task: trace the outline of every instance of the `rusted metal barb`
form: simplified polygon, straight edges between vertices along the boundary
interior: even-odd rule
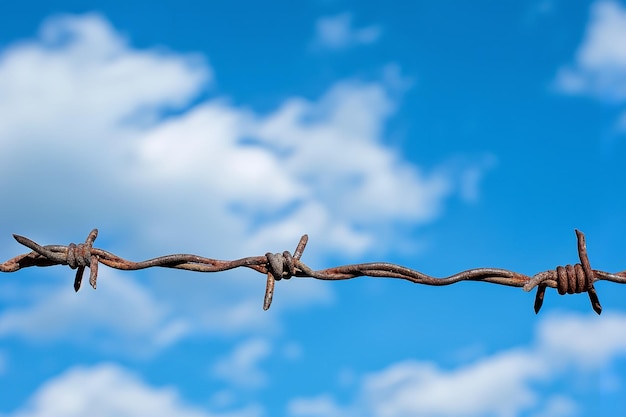
[[[273,254],[268,252],[263,256],[248,257],[230,261],[212,259],[190,254],[177,254],[163,256],[138,262],[129,261],[110,252],[93,247],[98,231],[94,228],[83,243],[78,244],[42,246],[26,237],[13,235],[19,243],[29,248],[31,252],[10,259],[0,265],[0,272],[15,272],[21,269],[35,266],[44,267],[56,265],[67,265],[73,269],[77,269],[74,284],[75,291],[79,291],[85,267],[90,269],[90,286],[96,288],[99,263],[120,270],[137,270],[155,267],[162,267],[201,272],[219,272],[241,267],[245,267],[267,275],[263,309],[269,309],[273,298],[276,281],[293,277],[305,277],[323,280],[343,280],[366,276],[370,277],[403,279],[418,284],[437,286],[449,285],[463,281],[478,281],[522,288],[527,292],[537,287],[534,307],[536,314],[542,308],[546,287],[556,288],[560,295],[587,292],[595,313],[600,314],[602,310],[594,285],[596,281],[605,280],[617,283],[626,283],[626,272],[612,273],[592,269],[588,259],[584,233],[576,230],[580,263],[538,273],[533,277],[504,269],[492,268],[477,268],[464,271],[447,277],[437,278],[397,264],[378,262],[347,265],[315,271],[300,260],[308,240],[308,235],[302,236],[293,255],[288,251]]]
[[[536,285],[538,287],[535,300],[534,309],[537,314],[542,306],[544,298],[546,286],[548,281],[555,281],[558,292],[560,295],[587,292],[589,296],[593,309],[597,314],[601,314],[602,308],[597,294],[593,284],[597,279],[595,272],[591,268],[587,254],[585,237],[583,233],[577,229],[575,230],[578,241],[578,250],[580,263],[573,265],[559,266],[554,270],[535,275],[523,288],[527,291],[531,291]]]

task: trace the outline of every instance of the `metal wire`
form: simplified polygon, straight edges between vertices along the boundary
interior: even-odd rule
[[[263,306],[264,310],[269,309],[273,298],[275,282],[293,277],[306,277],[324,280],[345,280],[363,276],[402,279],[418,284],[437,286],[449,285],[462,281],[477,281],[522,288],[527,292],[537,287],[534,309],[537,314],[543,305],[546,287],[556,288],[559,294],[588,293],[593,310],[599,315],[602,310],[594,285],[595,281],[604,280],[622,284],[626,283],[626,271],[614,273],[591,269],[587,253],[584,233],[576,230],[580,263],[538,273],[531,277],[520,273],[498,268],[479,268],[463,271],[447,277],[437,278],[397,264],[378,262],[347,265],[314,271],[300,260],[308,240],[308,235],[302,236],[293,255],[288,250],[280,254],[267,253],[263,256],[248,257],[230,261],[212,259],[190,254],[173,254],[138,262],[129,261],[107,251],[92,247],[99,231],[95,228],[89,234],[85,242],[78,244],[42,246],[23,236],[12,235],[18,242],[33,251],[8,260],[0,265],[0,272],[15,272],[21,269],[34,266],[43,267],[57,265],[66,265],[77,270],[74,282],[75,292],[80,289],[85,268],[90,268],[90,284],[95,290],[97,283],[98,263],[120,270],[137,270],[155,267],[162,267],[201,272],[219,272],[241,267],[246,267],[267,275],[266,289]]]

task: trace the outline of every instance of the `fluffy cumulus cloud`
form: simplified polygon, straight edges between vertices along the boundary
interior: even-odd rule
[[[88,415],[98,417],[142,416],[165,417],[258,417],[263,414],[259,406],[251,405],[246,408],[225,413],[215,413],[187,405],[173,388],[156,388],[149,385],[130,372],[115,365],[103,364],[89,368],[81,367],[73,368],[48,381],[35,392],[23,408],[7,415],[7,417],[75,417]]]
[[[432,362],[410,360],[392,364],[384,369],[366,375],[362,378],[353,402],[343,405],[338,403],[329,392],[315,397],[294,399],[289,405],[289,413],[293,416],[355,416],[400,417],[412,415],[429,416],[512,416],[530,412],[534,415],[574,415],[580,410],[575,399],[556,394],[543,394],[537,387],[544,387],[566,374],[571,378],[571,369],[577,370],[584,377],[586,373],[604,369],[617,358],[626,355],[626,340],[619,336],[619,329],[626,325],[626,316],[614,314],[601,319],[578,315],[561,315],[549,317],[539,325],[535,345],[500,352],[454,369],[445,369]]]
[[[386,123],[398,105],[398,77],[376,81],[343,80],[336,83],[316,99],[289,97],[275,110],[264,115],[231,104],[227,97],[207,98],[192,106],[191,102],[207,92],[212,80],[212,69],[201,55],[182,55],[162,48],[136,49],[100,15],[92,14],[80,16],[58,16],[45,22],[37,37],[10,45],[0,53],[0,193],[14,197],[4,202],[2,233],[20,232],[44,244],[76,241],[97,224],[107,248],[133,259],[184,251],[220,258],[232,258],[293,248],[303,232],[309,233],[316,249],[306,249],[310,260],[330,251],[344,255],[360,254],[391,243],[384,240],[383,231],[428,223],[442,214],[447,199],[456,194],[464,198],[469,177],[478,179],[484,169],[480,162],[452,170],[448,164],[426,171],[404,159],[398,151],[384,144]],[[104,301],[75,301],[65,289],[30,286],[32,297],[22,303],[10,302],[0,315],[0,334],[54,340],[67,332],[71,325],[82,325],[74,311],[86,311],[92,323],[127,334],[148,335],[155,345],[165,346],[194,331],[247,332],[264,326],[277,327],[277,316],[285,309],[301,308],[333,300],[329,287],[316,281],[294,280],[281,287],[271,312],[259,315],[263,279],[248,280],[240,273],[208,279],[188,274],[185,283],[171,279],[171,273],[149,273],[151,287],[125,282],[115,274],[102,283],[95,297],[101,300],[117,299],[116,305],[142,305],[145,320],[112,322],[120,313],[107,311]],[[370,42],[378,36],[372,28],[352,30],[349,15],[333,19],[349,29],[336,35],[340,42]],[[55,323],[36,337],[34,324],[41,317]]]
[[[162,50],[136,50],[99,15],[57,17],[45,22],[37,39],[17,43],[0,52],[0,153],[0,189],[20,201],[6,206],[7,222],[19,231],[33,229],[46,236],[54,229],[72,228],[84,235],[96,223],[131,217],[132,204],[119,205],[132,199],[133,188],[125,186],[135,153],[134,147],[142,126],[155,119],[160,112],[182,107],[211,80],[211,71],[200,56],[181,56]],[[23,209],[32,206],[47,209]]]
[[[381,35],[382,29],[377,25],[373,25],[357,28],[353,26],[353,17],[351,13],[347,12],[338,15],[322,17],[316,22],[315,32],[315,36],[313,45],[318,48],[336,50],[348,48],[354,46],[371,44],[376,42]]]
[[[42,26],[39,38],[35,41],[20,43],[4,51],[0,57],[0,110],[4,116],[0,124],[0,136],[15,139],[2,141],[2,146],[12,145],[19,138],[32,140],[31,145],[54,141],[61,134],[73,142],[80,138],[80,146],[86,146],[107,136],[112,128],[134,113],[149,112],[164,107],[179,107],[196,93],[199,87],[211,79],[210,69],[196,56],[175,56],[162,51],[134,51],[127,43],[107,22],[97,15],[63,16],[52,19]],[[101,129],[105,129],[99,137],[89,137]]]
[[[555,82],[559,91],[566,94],[578,94],[587,95],[607,102],[620,103],[626,102],[626,7],[615,1],[608,1],[602,0],[593,4],[584,37],[575,55],[574,62],[559,69]],[[620,122],[621,126],[626,129],[626,113]]]
[[[57,17],[45,23],[37,39],[12,45],[0,54],[0,126],[2,170],[0,189],[7,194],[19,196],[20,203],[6,206],[13,228],[38,230],[44,236],[68,223],[81,226],[89,221],[127,228],[139,234],[140,246],[161,245],[181,235],[207,247],[205,236],[221,236],[221,242],[208,247],[232,256],[235,249],[265,250],[260,245],[271,239],[293,246],[304,230],[330,250],[364,251],[373,246],[375,225],[402,222],[421,224],[439,216],[446,200],[459,186],[460,176],[444,170],[426,172],[403,159],[399,152],[384,145],[385,125],[398,104],[392,83],[380,82],[340,81],[315,101],[291,97],[272,113],[262,116],[230,104],[227,98],[214,98],[187,109],[189,101],[205,89],[213,71],[200,56],[184,56],[160,49],[136,50],[99,15]],[[159,116],[166,109],[180,109],[178,114],[164,118]],[[28,227],[35,222],[52,223],[42,228]],[[50,222],[62,216],[73,221]],[[46,211],[28,209],[45,205]]]

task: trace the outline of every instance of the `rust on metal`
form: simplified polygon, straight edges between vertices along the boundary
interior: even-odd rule
[[[293,255],[288,250],[281,253],[267,253],[263,256],[248,257],[230,261],[213,259],[191,254],[173,254],[136,262],[125,259],[105,250],[93,247],[98,231],[94,228],[83,243],[78,244],[42,246],[24,236],[12,235],[19,243],[29,248],[31,252],[17,256],[0,264],[0,272],[15,272],[21,269],[35,266],[42,267],[57,265],[67,265],[73,269],[77,269],[74,284],[75,292],[80,289],[85,268],[90,268],[90,286],[96,288],[99,263],[118,270],[137,270],[155,267],[160,267],[202,272],[219,272],[241,267],[252,269],[267,276],[263,310],[270,309],[277,281],[294,277],[334,281],[365,277],[389,278],[402,279],[421,285],[443,286],[465,281],[477,281],[522,288],[527,292],[537,287],[534,308],[537,314],[542,307],[547,287],[556,288],[560,295],[587,292],[593,309],[598,315],[603,310],[593,283],[604,280],[622,284],[626,282],[626,271],[612,273],[592,269],[588,259],[584,233],[576,230],[580,263],[538,273],[532,276],[497,268],[478,268],[466,270],[447,277],[437,278],[397,264],[380,262],[346,265],[320,270],[313,270],[300,260],[308,241],[308,235],[302,236]]]

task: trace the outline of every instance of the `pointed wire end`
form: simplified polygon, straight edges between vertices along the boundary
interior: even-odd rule
[[[302,255],[305,248],[308,242],[308,236],[309,235],[306,234],[302,235],[294,253],[294,259],[299,260]]]
[[[591,287],[588,291],[588,293],[593,310],[599,315],[600,315],[602,311],[602,307],[599,301],[599,299],[596,291],[594,287]]]
[[[77,293],[81,286],[85,267],[81,266],[77,268],[77,270],[75,276],[74,285],[74,289]]]
[[[20,235],[14,234],[13,233],[13,238],[19,243],[24,246],[25,246],[33,251],[38,252],[38,253],[43,250],[44,250],[40,245],[30,239]]]
[[[98,263],[98,258],[94,255],[92,255],[91,260],[90,267],[89,265],[90,271],[90,276],[89,280],[90,284],[95,291],[97,285]]]
[[[263,306],[263,310],[265,311],[269,310],[270,307],[272,302],[274,290],[275,283],[275,279],[271,273],[268,273],[268,279],[267,277],[266,287]]]
[[[15,234],[12,234],[13,238],[19,243],[25,246],[29,246],[26,244],[31,242],[30,239],[27,238],[23,236]]]
[[[98,229],[96,228],[94,228],[89,234],[86,240],[87,243],[92,245],[97,237],[98,235]]]
[[[585,242],[585,234],[581,231],[579,229],[575,229],[575,232],[578,239],[582,241],[583,245]]]
[[[536,314],[538,314],[543,304],[545,293],[545,291],[546,287],[542,285],[538,287],[535,300],[534,306],[534,310]]]
[[[592,307],[595,312],[599,315],[601,315],[602,311],[602,308],[600,304],[593,304]]]

